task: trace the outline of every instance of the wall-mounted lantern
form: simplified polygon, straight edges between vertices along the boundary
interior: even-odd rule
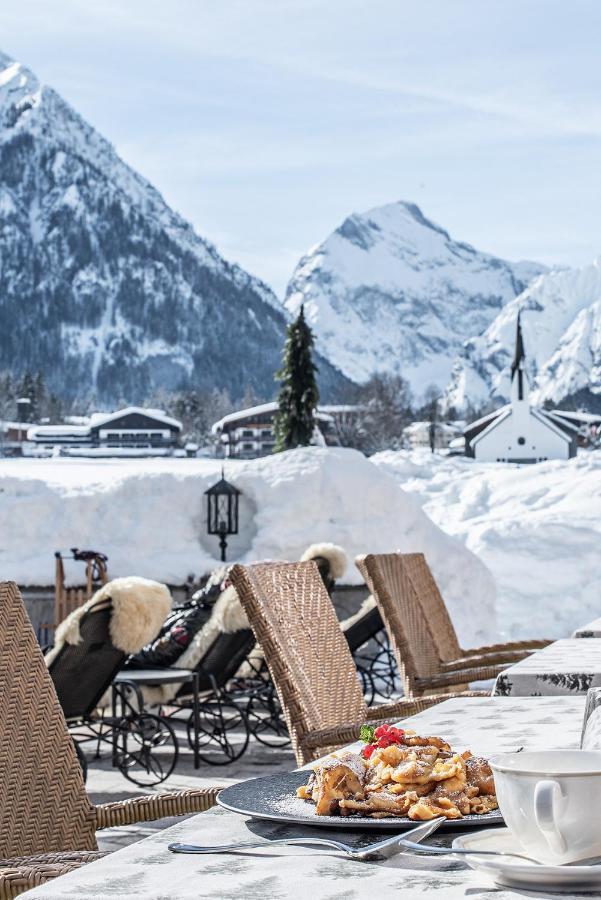
[[[220,539],[221,557],[222,562],[226,562],[227,536],[238,534],[238,521],[239,497],[241,493],[237,488],[225,480],[223,470],[220,480],[205,492],[207,499],[207,530],[209,535],[218,535]]]

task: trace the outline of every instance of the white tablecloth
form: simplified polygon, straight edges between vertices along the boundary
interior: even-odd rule
[[[534,653],[507,669],[497,677],[493,691],[495,696],[537,696],[586,694],[589,688],[601,686],[601,639],[582,640],[576,639],[566,639],[557,641]]]
[[[315,833],[315,830],[247,819],[218,808],[187,820],[21,896],[49,900],[116,898],[127,900],[286,900],[359,900],[370,898],[413,900],[427,896],[428,900],[522,900],[526,895],[543,900],[550,893],[532,894],[494,887],[489,879],[451,858],[427,858],[405,855],[386,862],[359,863],[315,850],[269,848],[270,838]],[[520,748],[578,748],[585,698],[562,698],[470,698],[449,700],[405,722],[405,726],[450,740],[454,747],[485,755],[504,750],[514,751]],[[259,836],[265,839],[265,849],[242,855],[183,856],[169,853],[166,846],[173,841],[215,844]],[[328,829],[329,835],[351,843],[368,843],[376,838]],[[435,843],[445,846],[458,832],[437,832]],[[563,900],[574,900],[579,895],[561,894]]]

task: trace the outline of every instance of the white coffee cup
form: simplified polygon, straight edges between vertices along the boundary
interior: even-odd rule
[[[500,754],[489,760],[493,771],[499,808],[510,831],[522,846],[527,854],[546,864],[562,864],[601,855],[601,751],[569,750],[550,750]]]

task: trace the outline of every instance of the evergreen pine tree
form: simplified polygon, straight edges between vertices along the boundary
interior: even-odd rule
[[[301,446],[309,445],[313,437],[315,426],[315,412],[319,399],[319,394],[315,376],[316,368],[312,360],[313,334],[305,319],[302,305],[297,319],[288,326],[282,367],[275,377],[282,383],[278,399],[278,410],[274,423],[275,444],[273,452],[279,452]]]

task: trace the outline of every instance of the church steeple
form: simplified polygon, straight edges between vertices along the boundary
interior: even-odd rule
[[[521,326],[521,310],[517,318],[516,336],[515,353],[511,368],[511,390],[512,400],[522,401],[526,399],[528,390],[527,376],[525,369],[525,354],[523,338]]]

